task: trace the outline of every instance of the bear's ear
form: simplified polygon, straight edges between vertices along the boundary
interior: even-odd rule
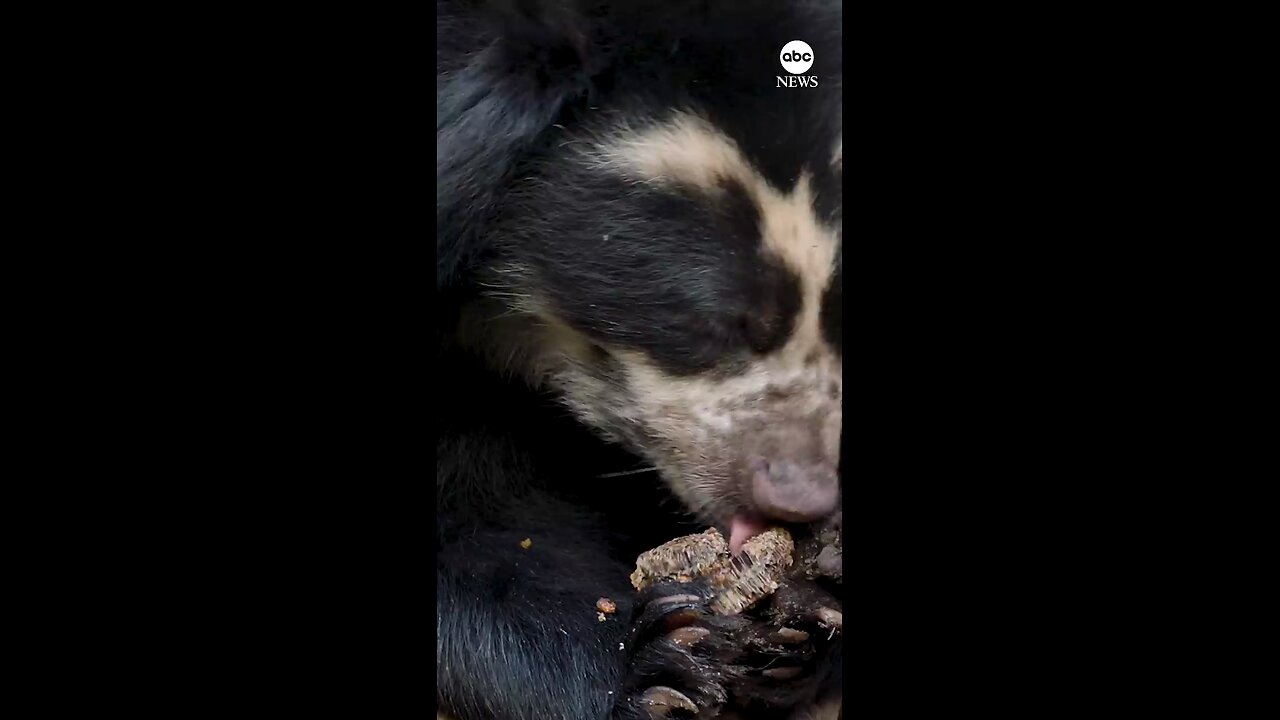
[[[603,54],[593,36],[592,20],[571,1],[505,0],[497,2],[439,2],[437,8],[437,288],[444,288],[458,281],[484,250],[485,225],[500,207],[502,191],[518,161],[553,123],[566,103],[586,92],[591,76],[601,67]]]

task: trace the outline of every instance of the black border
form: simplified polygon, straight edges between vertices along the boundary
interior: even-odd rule
[[[127,82],[96,87],[107,113],[94,130],[125,147],[100,193],[129,200],[126,217],[147,261],[98,280],[124,302],[120,321],[103,329],[95,370],[117,387],[92,443],[121,475],[105,493],[120,509],[86,513],[110,541],[127,537],[109,570],[107,600],[134,629],[117,665],[149,679],[124,685],[188,709],[264,708],[325,713],[425,710],[431,693],[429,527],[432,404],[425,170],[429,114],[425,74],[430,17],[411,15],[293,13],[174,18],[174,32],[126,65]],[[848,102],[848,309],[848,450],[851,579],[867,588],[852,607],[846,714],[902,710],[1083,708],[1119,687],[1110,678],[1136,652],[1134,631],[1108,611],[1131,586],[1128,556],[1115,558],[1141,490],[1113,480],[1136,414],[1118,417],[1112,408],[1140,405],[1122,369],[1138,367],[1125,306],[1134,251],[1101,237],[1118,207],[1098,200],[1121,185],[1108,168],[1133,165],[1132,149],[1100,117],[1136,115],[1111,72],[1128,52],[1104,33],[1104,53],[1081,57],[1079,23],[1045,15],[1019,33],[981,17],[889,18],[850,8],[847,17]]]

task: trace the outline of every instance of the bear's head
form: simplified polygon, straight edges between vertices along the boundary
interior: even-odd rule
[[[840,10],[838,3],[596,3],[589,12],[566,4],[508,6],[479,22],[482,41],[438,77],[438,282],[449,288],[465,283],[481,290],[465,311],[461,335],[496,366],[556,392],[583,422],[646,458],[686,505],[709,522],[731,527],[735,546],[770,519],[799,522],[822,518],[838,505],[842,385],[842,155]],[[812,48],[811,82],[794,88],[778,56],[784,45],[799,38]]]

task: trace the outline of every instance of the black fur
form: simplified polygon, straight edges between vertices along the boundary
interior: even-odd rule
[[[676,515],[664,518],[660,508],[674,509],[657,481],[642,475],[611,480],[595,476],[636,467],[635,457],[599,442],[550,399],[490,377],[480,378],[473,358],[448,353],[439,369],[456,392],[444,392],[450,416],[437,429],[437,698],[459,720],[478,718],[605,718],[620,692],[629,655],[630,616],[635,608],[628,578],[634,558],[643,550],[700,528]],[[618,602],[617,614],[601,624],[595,602],[602,596]]]
[[[627,579],[638,553],[701,527],[664,491],[653,472],[602,478],[639,467],[643,462],[582,426],[551,396],[512,379],[455,340],[460,309],[481,294],[485,273],[508,261],[536,271],[540,288],[574,329],[603,342],[642,350],[671,372],[689,374],[731,368],[734,360],[775,349],[790,332],[799,303],[797,279],[760,256],[758,210],[732,182],[711,205],[678,192],[638,193],[621,181],[597,177],[562,159],[561,128],[584,128],[621,117],[652,118],[675,108],[694,108],[727,132],[774,187],[789,189],[805,166],[814,170],[815,205],[826,217],[839,215],[839,174],[828,170],[833,140],[839,135],[840,19],[839,2],[437,2],[437,215],[438,383],[443,397],[437,414],[437,696],[440,707],[457,718],[602,720],[638,716],[637,694],[659,679],[712,697],[724,688],[706,683],[721,670],[687,649],[637,641],[645,599],[635,598]],[[815,48],[814,73],[833,89],[825,93],[776,89],[778,49],[792,39],[803,39]],[[823,324],[832,342],[839,343],[839,281],[824,301]],[[601,596],[615,600],[619,611],[601,623],[594,605]]]
[[[437,284],[442,287],[453,285],[465,268],[483,253],[485,223],[496,214],[503,188],[523,154],[532,148],[568,101],[584,94],[590,86],[590,77],[602,61],[594,49],[589,22],[571,3],[487,2],[437,2]]]
[[[670,372],[684,374],[708,371],[736,353],[763,352],[776,347],[788,330],[799,304],[797,279],[762,255],[757,211],[742,188],[726,182],[724,196],[708,203],[693,193],[655,192],[637,193],[623,180],[594,176],[568,163],[548,172],[545,192],[520,196],[520,203],[541,208],[524,215],[519,227],[502,234],[515,258],[538,271],[542,286],[570,324],[601,342],[643,350]]]

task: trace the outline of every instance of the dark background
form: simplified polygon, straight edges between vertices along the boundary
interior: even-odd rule
[[[72,387],[82,388],[90,482],[78,497],[85,592],[106,598],[75,618],[104,666],[129,673],[129,682],[95,681],[98,697],[128,698],[133,705],[375,715],[398,708],[424,713],[432,692],[431,473],[436,377],[431,366],[430,119],[430,17],[308,12],[168,18],[176,30],[114,54],[116,71],[85,64],[85,120],[109,166],[85,212],[110,229],[111,270],[103,266],[79,311],[89,321]],[[1169,313],[1151,310],[1151,210],[1166,157],[1157,107],[1164,85],[1149,73],[1137,91],[1129,68],[1145,56],[1113,15],[1103,24],[1052,16],[998,16],[894,17],[851,9],[846,14],[846,298],[845,512],[850,583],[846,715],[878,716],[959,710],[997,716],[1118,707],[1114,694],[1149,686],[1150,654],[1174,642],[1153,620],[1165,607],[1149,593],[1172,574],[1177,552],[1152,542],[1171,462],[1185,472],[1199,459],[1163,431],[1175,406],[1161,344],[1175,328]]]

